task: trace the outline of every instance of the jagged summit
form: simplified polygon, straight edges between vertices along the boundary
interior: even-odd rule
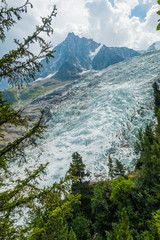
[[[79,37],[72,32],[69,32],[67,36],[67,38],[72,37]]]
[[[160,50],[160,41],[153,43],[150,47],[149,45],[148,51],[151,51]]]
[[[70,41],[74,41],[79,39],[80,37],[79,36],[74,34],[73,32],[69,32],[67,36],[63,42],[62,43],[65,42]],[[60,43],[60,44],[61,44],[61,43]]]
[[[69,32],[68,35],[69,36],[76,36],[73,32]]]
[[[43,66],[40,73],[37,73],[36,78],[43,78],[51,74],[52,74],[54,78],[62,81],[71,80],[79,77],[79,73],[83,71],[92,69],[97,70],[103,69],[111,65],[124,60],[125,59],[133,57],[139,55],[139,53],[131,49],[125,48],[120,48],[108,47],[104,45],[103,46],[99,43],[95,42],[94,40],[83,37],[81,38],[72,32],[69,32],[65,40],[54,48],[55,52],[55,58],[50,61],[50,63],[46,63],[45,58],[42,62]]]

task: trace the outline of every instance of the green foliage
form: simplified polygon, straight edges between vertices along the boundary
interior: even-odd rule
[[[156,240],[160,239],[160,210],[159,208],[156,212],[152,213],[152,218],[149,222],[148,220],[149,230],[150,231],[144,231],[143,235],[145,240]]]
[[[105,236],[105,231],[110,229],[112,224],[111,223],[112,218],[115,207],[115,206],[110,200],[111,190],[111,186],[109,182],[99,182],[94,186],[93,195],[93,196],[91,200],[91,205],[93,217],[93,228],[95,232],[101,234],[101,236]]]
[[[29,119],[21,117],[21,111],[16,111],[11,108],[10,104],[6,103],[3,99],[0,93],[0,139],[5,139],[5,134],[4,130],[9,124],[17,127],[21,125],[26,128],[26,132],[22,137],[18,138],[14,141],[10,142],[0,149],[0,184],[1,188],[0,197],[0,223],[1,227],[0,236],[1,239],[18,239],[17,235],[20,228],[15,228],[14,223],[17,219],[22,213],[22,206],[31,204],[39,195],[41,191],[37,188],[37,184],[39,177],[43,174],[45,169],[47,165],[41,165],[35,170],[31,172],[28,170],[25,171],[26,178],[20,179],[11,180],[9,169],[11,163],[17,161],[18,166],[18,161],[23,162],[25,161],[25,155],[24,151],[26,144],[36,145],[35,137],[40,137],[40,139],[45,127],[41,124],[43,117],[44,113],[43,111],[38,122],[33,124],[33,126],[28,130],[27,130]]]
[[[89,173],[85,173],[85,164],[83,163],[82,158],[79,153],[76,152],[72,154],[72,162],[70,163],[70,167],[68,171],[69,175],[72,176],[73,180],[73,182],[77,182],[81,184],[82,184],[83,180],[84,182],[85,177],[89,177]]]
[[[157,231],[158,236],[160,237],[160,209],[159,209],[154,213],[153,214],[153,224],[155,227]]]
[[[113,224],[113,231],[114,229],[113,235],[114,235],[113,239],[116,240],[133,240],[133,238],[130,230],[129,229],[129,220],[126,212],[124,208],[122,210],[122,216],[121,220],[119,224]]]
[[[120,176],[125,177],[126,175],[126,171],[127,169],[125,165],[121,163],[121,160],[120,162],[117,158],[114,164],[113,161],[111,157],[109,155],[108,161],[108,165],[107,163],[108,169],[108,175],[109,179],[111,179],[112,181],[113,178],[122,177]]]
[[[155,114],[157,118],[158,122],[157,128],[157,132],[160,132],[160,129],[158,129],[160,124],[160,110],[159,112],[160,104],[160,92],[158,84],[156,82],[152,85],[154,92],[154,96],[155,110]]]
[[[112,187],[112,191],[110,199],[120,206],[121,208],[121,206],[125,207],[126,205],[130,204],[130,197],[132,193],[134,186],[133,182],[129,179],[127,180],[122,177],[115,179],[114,181],[113,179],[111,183]]]
[[[75,214],[79,213],[80,211],[84,211],[86,216],[89,216],[91,211],[90,205],[92,192],[92,186],[90,185],[88,180],[86,180],[86,177],[89,177],[90,174],[89,173],[85,171],[85,165],[83,162],[82,158],[79,153],[76,152],[72,154],[72,161],[70,164],[70,166],[66,176],[67,179],[68,177],[68,175],[71,180],[71,187],[73,194],[79,193],[81,196],[81,203],[80,205],[76,205],[74,206],[75,212]]]
[[[3,93],[3,99],[6,100],[7,100],[7,102],[13,105],[15,105],[20,102],[22,104],[43,93],[54,88],[62,85],[62,83],[57,80],[54,83],[53,79],[52,82],[46,82],[46,80],[45,79],[45,83],[41,82],[36,84],[37,83],[33,83],[28,85],[17,91],[17,87],[13,87],[8,89],[3,90],[2,95]]]
[[[53,51],[50,50],[51,44],[46,42],[41,36],[41,33],[45,33],[49,36],[53,31],[52,26],[51,28],[52,19],[56,14],[56,8],[54,5],[54,8],[50,15],[46,18],[42,17],[42,26],[36,26],[35,32],[30,36],[23,38],[22,42],[16,39],[14,41],[17,46],[17,50],[12,50],[8,53],[3,56],[0,60],[0,78],[6,78],[11,85],[18,85],[20,88],[24,82],[28,83],[32,79],[34,79],[36,71],[40,71],[41,64],[40,60],[45,57],[48,62],[49,58],[53,57]],[[15,24],[17,20],[21,20],[21,15],[27,12],[27,8],[29,5],[33,7],[31,3],[27,0],[24,5],[15,8],[13,7],[8,8],[7,2],[2,0],[2,5],[0,8],[0,39],[3,43],[6,37],[6,30],[9,31]],[[29,50],[31,45],[36,43],[40,45],[40,52],[36,55]]]
[[[122,177],[120,176],[125,177],[126,168],[124,164],[123,164],[118,160],[116,160],[114,171],[114,177]]]
[[[157,30],[160,30],[160,22],[157,26]],[[160,0],[157,0],[157,2],[160,6]],[[158,9],[157,14],[160,15],[160,10],[159,11]],[[158,23],[160,20],[160,19],[158,19]]]
[[[73,219],[72,224],[72,226],[77,237],[77,240],[90,240],[92,239],[90,231],[90,221],[85,217],[81,215],[78,215],[77,217]]]
[[[113,238],[112,239],[112,234],[110,232],[106,231],[106,239],[104,240],[112,240]]]
[[[107,163],[108,169],[108,175],[110,179],[113,179],[114,177],[114,167],[112,158],[109,156],[108,161],[108,165]]]
[[[160,209],[158,209],[158,210],[152,213],[152,218],[149,222],[148,220],[149,230],[150,231],[144,231],[143,236],[144,234],[144,239],[146,240],[150,239],[152,240],[156,240],[160,239]]]
[[[72,236],[76,239],[75,234],[68,229],[67,219],[72,217],[73,210],[72,206],[79,203],[80,194],[70,194],[71,189],[66,180],[65,181],[42,190],[38,186],[40,179],[45,172],[47,164],[41,165],[36,169],[32,171],[26,169],[22,177],[12,179],[10,169],[13,162],[18,168],[20,164],[24,164],[26,160],[25,147],[31,145],[36,146],[36,139],[41,138],[45,128],[42,124],[43,117],[45,113],[42,111],[38,121],[34,123],[28,117],[22,117],[22,110],[16,111],[5,101],[0,92],[0,139],[4,144],[0,150],[0,185],[1,189],[0,194],[0,239],[67,239]],[[40,70],[41,65],[40,60],[45,57],[47,61],[53,56],[53,51],[50,50],[51,45],[41,37],[42,33],[49,35],[53,32],[51,25],[52,19],[56,14],[56,6],[47,18],[42,18],[42,26],[36,26],[35,32],[30,36],[23,38],[23,43],[18,40],[14,40],[18,48],[11,51],[3,56],[0,60],[0,78],[7,79],[11,84],[21,86],[24,82],[28,83],[30,80],[34,80],[35,73]],[[1,42],[5,41],[7,32],[16,24],[16,20],[21,20],[22,14],[27,12],[27,7],[33,5],[27,0],[24,5],[15,8],[11,6],[9,9],[7,2],[2,0],[0,10],[0,38]],[[15,129],[23,125],[23,134],[15,139],[11,139],[8,143],[6,139],[6,134],[10,126]],[[30,50],[30,46],[38,42],[40,51],[36,57]],[[18,220],[23,214],[25,209],[26,225],[18,226]]]
[[[71,229],[68,235],[68,240],[77,240],[76,234],[75,233],[72,228]]]
[[[156,137],[151,127],[152,126],[147,126],[145,132],[143,133],[140,129],[137,142],[135,144],[135,152],[138,154],[140,154],[140,158],[137,159],[135,163],[136,169],[139,169],[143,164],[150,164],[151,153],[152,147],[151,147],[153,143],[157,141],[156,138]]]
[[[74,236],[73,240],[76,239],[75,233],[71,230],[68,234],[68,228],[67,219],[71,218],[73,210],[72,206],[77,203],[79,203],[80,195],[73,195],[66,191],[66,183],[68,186],[68,182],[65,180],[59,184],[54,184],[51,189],[49,188],[42,192],[41,198],[40,196],[34,206],[34,212],[31,208],[29,221],[27,222],[27,226],[26,230],[27,234],[27,239],[39,239],[37,240],[44,239],[68,239],[67,236]]]
[[[22,91],[20,95],[20,98],[22,102],[30,99],[31,98],[36,96],[43,92],[43,88],[39,86],[34,86],[36,87],[27,88]]]

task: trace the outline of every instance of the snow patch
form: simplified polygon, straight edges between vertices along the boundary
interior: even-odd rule
[[[46,80],[54,76],[55,75],[55,71],[54,73],[48,75],[47,77],[41,78],[36,79],[35,81],[39,81]]]
[[[96,56],[102,47],[104,45],[101,44],[94,52],[90,52],[89,56],[91,60]]]
[[[85,70],[80,73],[78,74],[81,76],[86,74],[90,72],[92,70]]]

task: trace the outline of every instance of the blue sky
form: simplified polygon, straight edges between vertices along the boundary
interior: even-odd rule
[[[45,40],[51,40],[54,46],[63,41],[69,32],[73,32],[81,37],[91,38],[100,43],[105,44],[108,46],[124,46],[138,50],[147,49],[153,42],[160,41],[160,32],[156,31],[158,16],[155,12],[160,8],[157,4],[157,0],[45,0],[29,0],[33,3],[34,9],[28,9],[28,13],[23,16],[23,20],[11,31],[8,33],[8,37],[5,44],[2,46],[1,53],[12,48],[12,38],[21,38],[24,36],[31,34],[35,27],[35,25],[40,23],[40,16],[47,16],[51,10],[53,5],[56,4],[58,11],[57,17],[53,21],[54,34],[50,39]],[[18,0],[14,0],[14,4],[18,5],[26,1]],[[13,3],[13,0],[8,0],[8,3]]]
[[[147,2],[139,1],[139,4],[132,10],[131,17],[135,16],[138,17],[143,21],[145,21],[145,18],[147,13],[152,6],[152,5],[156,3],[156,1],[152,1],[148,2],[150,1]]]
[[[135,16],[140,18],[142,22],[143,20],[144,22],[144,18],[145,18],[147,13],[151,7],[152,5],[156,3],[156,1],[141,1],[143,0],[139,1],[139,3],[131,12],[130,18],[131,17]],[[109,0],[109,1],[112,5],[113,8],[114,6],[114,0]]]

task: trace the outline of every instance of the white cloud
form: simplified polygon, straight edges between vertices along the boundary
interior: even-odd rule
[[[139,3],[139,1],[137,0],[127,1],[129,0],[115,0],[114,2],[114,6],[120,10],[122,10],[122,12],[124,12],[128,14],[130,14],[131,10],[135,8]]]
[[[156,14],[157,8],[157,4],[151,7],[151,8],[148,12],[146,17],[142,23],[139,17],[130,17],[132,9],[133,9],[140,4],[137,0],[130,1],[126,0],[115,0],[114,8],[108,0],[96,0],[91,3],[87,5],[89,10],[90,16],[89,20],[92,28],[88,34],[91,34],[93,38],[97,41],[101,42],[109,46],[125,46],[136,49],[143,49],[148,47],[153,41],[157,41],[159,33],[156,32],[156,28],[158,16]]]
[[[34,7],[33,9],[28,9],[28,14],[24,15],[23,20],[9,34],[9,39],[10,41],[11,35],[15,37],[29,35],[35,29],[35,25],[40,23],[40,16],[47,16],[51,10],[53,5],[56,4],[58,11],[57,17],[53,19],[53,23],[54,33],[50,40],[52,41],[54,46],[61,42],[67,36],[68,32],[73,32],[78,35],[92,38],[96,41],[111,46],[125,46],[137,49],[142,49],[146,48],[155,41],[159,41],[160,37],[160,32],[155,31],[158,17],[156,13],[158,9],[158,5],[156,4],[152,6],[146,15],[146,17],[143,22],[136,16],[131,17],[132,10],[136,7],[143,7],[143,4],[151,5],[150,0],[114,0],[114,7],[109,0],[77,0],[79,1],[71,0],[46,0],[48,1],[40,0],[31,0]],[[13,4],[22,4],[22,0],[15,0]],[[12,4],[13,0],[7,0]],[[8,45],[12,46],[8,40]]]
[[[86,7],[86,2],[88,2],[89,1],[81,0],[77,1],[73,0],[60,0],[62,1],[56,0],[55,3],[57,6],[58,10],[58,14],[54,22],[55,22],[55,33],[58,33],[64,36],[65,35],[69,33],[67,32],[72,32],[72,31],[76,34],[81,35],[83,32],[83,34],[88,31],[89,31],[89,20],[88,22],[89,14],[88,10]]]
[[[143,0],[143,4],[152,3],[154,1],[152,0]]]

